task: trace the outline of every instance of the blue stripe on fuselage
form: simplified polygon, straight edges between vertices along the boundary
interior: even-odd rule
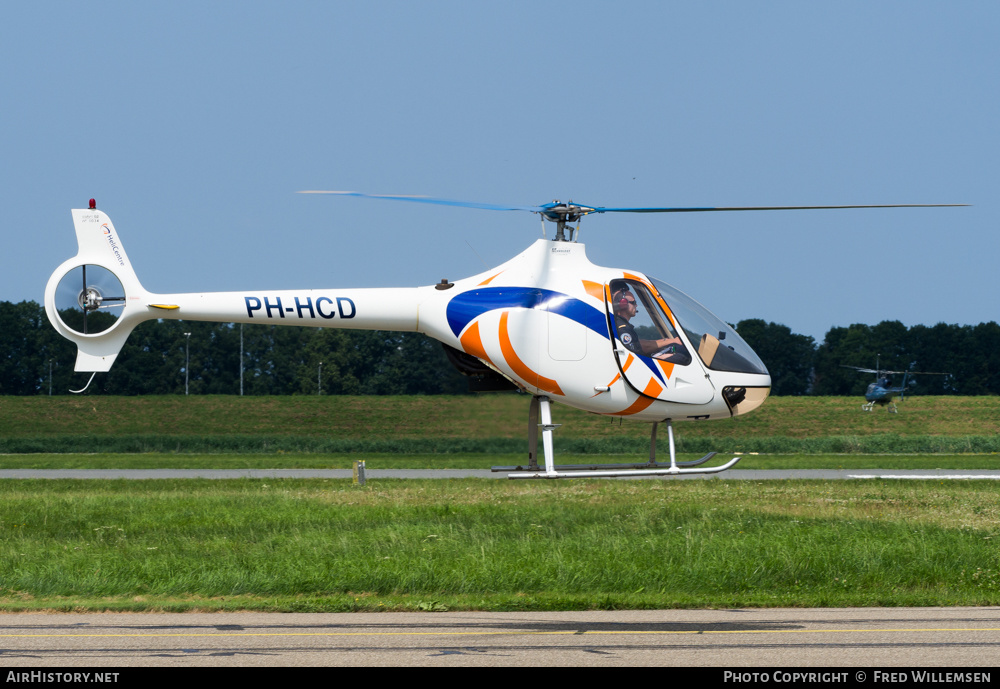
[[[538,288],[510,287],[486,287],[467,291],[458,295],[449,302],[446,312],[448,323],[457,338],[468,324],[481,315],[489,311],[506,308],[521,308],[544,309],[563,316],[583,325],[604,337],[608,338],[608,331],[604,313],[596,308],[562,293]]]

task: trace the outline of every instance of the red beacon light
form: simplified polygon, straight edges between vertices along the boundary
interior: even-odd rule
[[[96,209],[96,200],[92,197],[89,201],[89,208],[92,210]]]

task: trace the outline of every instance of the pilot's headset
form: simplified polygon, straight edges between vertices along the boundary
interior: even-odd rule
[[[621,287],[612,294],[612,303],[615,310],[623,310],[627,308],[628,304],[626,297],[631,294],[628,287]]]

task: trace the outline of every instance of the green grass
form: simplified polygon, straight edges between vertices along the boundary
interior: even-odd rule
[[[348,481],[294,480],[180,481],[0,481],[0,609],[119,610],[243,609],[317,611],[455,609],[510,610],[775,606],[1000,605],[1000,507],[993,482],[794,481],[794,482],[713,481],[553,482],[378,480],[357,488]]]
[[[42,439],[75,436],[103,438],[174,436],[216,438],[220,437],[309,438],[325,441],[375,441],[387,439],[436,442],[442,439],[522,439],[526,433],[529,396],[510,393],[467,396],[381,397],[321,396],[246,397],[232,396],[153,396],[149,397],[55,396],[22,397],[0,396],[0,439]],[[1000,396],[958,397],[907,397],[896,414],[860,411],[861,398],[835,397],[771,397],[760,409],[735,419],[711,422],[679,422],[676,427],[679,438],[737,439],[859,437],[889,435],[901,437],[975,437],[1000,435]],[[562,424],[556,437],[573,440],[620,439],[626,436],[648,438],[648,424],[623,423],[556,404],[553,408],[554,422]]]
[[[311,454],[333,455],[344,454],[429,455],[512,454],[527,453],[527,429],[523,438],[430,438],[326,439],[303,436],[213,436],[171,435],[111,436],[75,435],[28,438],[0,438],[0,454],[71,454],[75,453],[132,454],[280,454],[301,456]],[[773,437],[716,438],[679,435],[676,439],[677,452],[701,455],[711,451],[740,453],[803,454],[1000,453],[1000,436],[899,436],[892,433],[866,436],[803,438]],[[555,436],[554,447],[557,454],[614,455],[648,455],[650,426],[632,424],[619,429],[618,437],[580,438]],[[657,454],[666,455],[668,444],[665,433],[660,433],[657,442]]]
[[[335,454],[311,453],[219,454],[179,453],[126,453],[48,454],[0,455],[0,469],[350,469],[355,461],[364,460],[368,469],[488,469],[492,466],[511,466],[526,461],[526,454],[517,453],[497,454],[482,453],[420,454],[339,453]],[[767,454],[743,455],[736,469],[929,469],[978,470],[1000,468],[1000,455],[992,454]],[[556,456],[559,464],[618,463],[645,460],[644,452],[637,452],[632,456],[561,453]],[[693,460],[701,455],[681,452],[677,461]],[[716,464],[733,455],[719,455]],[[665,449],[660,456],[661,461],[667,461]]]
[[[0,397],[0,454],[67,454],[78,453],[230,455],[275,454],[289,456],[352,454],[417,455],[524,455],[527,450],[527,395],[504,394],[456,397],[212,397]],[[854,398],[772,398],[758,411],[732,420],[676,423],[677,451],[700,456],[708,451],[778,454],[897,454],[901,453],[984,454],[1000,452],[1000,397],[918,397],[908,399],[899,414],[861,412]],[[647,455],[650,424],[614,421],[557,405],[554,412],[559,428],[554,437],[558,455]],[[666,454],[666,433],[659,433],[658,454]]]
[[[470,609],[509,610],[771,606],[1000,605],[1000,506],[994,481],[736,481],[714,478],[703,481],[582,481],[562,482],[371,480],[362,488],[346,480],[0,481],[0,610],[263,610],[310,611]],[[368,468],[486,468],[525,460],[528,398],[522,394],[470,397],[148,397],[0,397],[0,468],[347,468],[364,458]],[[899,414],[862,413],[855,398],[773,398],[760,410],[732,421],[676,424],[681,460],[712,451],[748,453],[738,468],[995,469],[1000,448],[1000,398],[915,397],[906,400]],[[561,463],[624,462],[647,457],[649,425],[609,420],[557,405],[556,459]],[[660,433],[659,457],[666,457],[665,433]]]

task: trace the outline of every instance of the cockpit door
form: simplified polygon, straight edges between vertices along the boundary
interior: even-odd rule
[[[707,372],[665,303],[650,283],[636,276],[610,282],[606,287],[607,311],[612,335],[611,342],[623,377],[634,390],[648,397],[677,403],[706,404],[715,397],[715,391]]]

